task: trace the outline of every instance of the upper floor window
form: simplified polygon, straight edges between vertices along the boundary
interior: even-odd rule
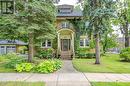
[[[80,45],[81,47],[85,47],[89,46],[89,40],[84,38],[85,39],[80,39]]]
[[[0,14],[13,14],[14,12],[14,1],[12,0],[1,0],[0,3]]]
[[[51,48],[52,47],[52,43],[51,40],[44,40],[46,41],[42,42],[42,46],[40,47],[45,48]]]
[[[70,28],[70,23],[68,22],[62,22],[61,24],[61,28]]]

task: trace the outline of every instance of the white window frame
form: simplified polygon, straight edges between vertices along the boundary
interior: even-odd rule
[[[84,38],[81,38],[80,41],[83,40],[83,46],[80,45],[80,47],[89,47],[87,46],[86,45],[86,40],[88,39]]]
[[[41,48],[52,48],[52,42],[51,40],[45,40],[44,43],[45,41],[45,46],[43,46],[43,42],[41,42]],[[51,42],[51,46],[48,46],[48,41],[50,41]]]
[[[69,28],[70,24],[68,21],[65,21],[61,23],[61,27],[62,29]]]

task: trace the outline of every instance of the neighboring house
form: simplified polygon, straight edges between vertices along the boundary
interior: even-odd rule
[[[21,51],[20,47],[27,46],[28,44],[21,41],[15,40],[11,41],[13,40],[0,40],[0,54],[6,54],[11,52],[18,53],[22,53],[19,51]]]

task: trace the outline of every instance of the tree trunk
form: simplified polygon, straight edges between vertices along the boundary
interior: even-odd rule
[[[125,34],[125,46],[126,48],[129,47],[129,32],[128,28],[129,30],[128,26],[128,22],[127,20],[125,27],[124,25],[125,32],[124,36]]]
[[[99,37],[99,33],[97,32],[95,36],[95,40],[96,44],[95,49],[96,55],[96,59],[95,64],[100,64],[100,42]]]
[[[33,33],[29,33],[29,53],[28,58],[28,62],[32,62],[32,59],[34,55],[34,51],[33,48],[34,50],[33,41]]]
[[[129,47],[129,38],[128,34],[125,34],[125,46],[126,48]]]

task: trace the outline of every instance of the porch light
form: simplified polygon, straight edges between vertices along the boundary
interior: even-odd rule
[[[14,4],[14,0],[0,0],[0,14],[13,14],[15,9],[13,8],[15,8]]]

